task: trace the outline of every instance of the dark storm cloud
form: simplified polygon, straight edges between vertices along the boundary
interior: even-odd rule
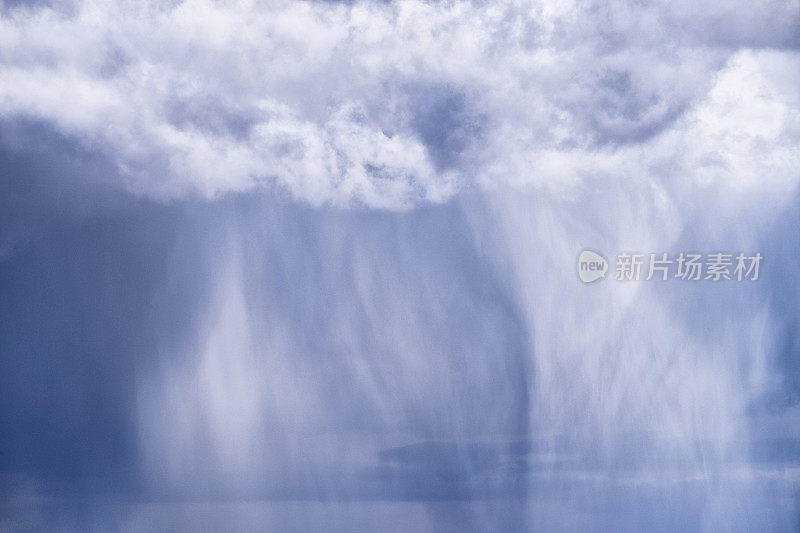
[[[0,108],[7,116],[23,116],[45,123],[82,146],[90,146],[118,168],[120,188],[160,200],[275,187],[314,204],[363,205],[403,210],[421,202],[440,202],[472,186],[501,184],[528,168],[530,186],[555,179],[556,168],[578,175],[583,169],[562,163],[566,158],[602,168],[609,148],[629,146],[609,171],[635,166],[643,174],[654,161],[669,160],[689,174],[708,158],[707,133],[697,129],[698,118],[717,111],[713,88],[725,91],[725,70],[762,72],[768,83],[781,83],[769,65],[782,61],[781,70],[796,67],[797,9],[793,2],[739,2],[726,6],[610,2],[581,4],[400,2],[217,4],[200,1],[114,7],[101,2],[77,2],[71,8],[7,6],[2,22],[1,74],[6,81],[0,94]],[[676,155],[663,138],[676,138],[693,149]],[[740,144],[719,150],[749,157],[756,147]],[[792,102],[792,89],[780,89],[775,101]]]
[[[704,523],[787,526],[797,513],[785,500],[796,485],[798,404],[797,199],[800,135],[797,2],[670,2],[156,2],[145,4],[90,2],[4,2],[0,38],[0,516],[0,526],[71,524],[77,529],[130,530],[274,525],[297,529],[377,529],[372,512],[407,530],[531,528],[684,529]],[[585,292],[565,267],[585,245],[666,249],[725,247],[763,252],[769,262],[758,285]],[[303,501],[253,509],[215,510],[215,505],[266,499]],[[312,505],[336,500],[336,513]]]

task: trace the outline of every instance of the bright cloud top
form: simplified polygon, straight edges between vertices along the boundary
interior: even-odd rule
[[[568,188],[588,177],[679,177],[693,187],[714,184],[749,190],[770,185],[781,194],[797,180],[800,107],[797,1],[735,1],[716,7],[681,1],[654,7],[625,2],[489,3],[399,1],[390,3],[266,2],[104,2],[89,0],[61,7],[7,7],[0,20],[0,111],[4,121],[22,119],[41,122],[109,159],[118,168],[122,186],[132,193],[161,200],[192,196],[209,197],[273,186],[309,203],[404,209],[422,202],[441,202],[463,189],[501,185]]]

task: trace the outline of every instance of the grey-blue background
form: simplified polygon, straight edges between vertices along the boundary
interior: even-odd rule
[[[390,531],[733,530],[794,531],[800,528],[800,404],[797,155],[797,3],[732,3],[727,9],[630,3],[557,5],[491,3],[274,3],[209,7],[203,1],[128,7],[118,16],[101,2],[4,2],[0,34],[0,251],[0,530],[43,531]],[[619,283],[609,278],[587,287],[577,280],[574,261],[583,248],[597,249],[611,259],[620,251],[762,253],[759,281]],[[359,31],[337,32],[343,20]]]

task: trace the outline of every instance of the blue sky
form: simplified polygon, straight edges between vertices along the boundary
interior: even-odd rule
[[[797,361],[800,149],[800,7],[796,1],[697,3],[585,2],[121,2],[86,1],[2,3],[0,24],[0,528],[14,530],[156,530],[329,531],[796,530],[800,471],[800,366]],[[586,247],[601,252],[759,252],[765,257],[759,281],[580,284],[574,271],[577,255]]]

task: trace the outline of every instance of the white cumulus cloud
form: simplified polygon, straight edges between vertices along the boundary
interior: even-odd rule
[[[353,3],[266,1],[111,2],[80,0],[70,4],[5,5],[0,22],[0,113],[3,121],[34,120],[114,162],[121,188],[159,201],[192,196],[211,198],[227,193],[274,187],[309,203],[404,209],[422,202],[442,202],[465,188],[499,186],[570,188],[590,176],[652,176],[665,172],[695,184],[717,183],[738,188],[767,181],[782,190],[793,185],[798,167],[798,3],[794,1],[727,2],[711,7],[683,1],[654,6],[628,2],[363,2]]]

